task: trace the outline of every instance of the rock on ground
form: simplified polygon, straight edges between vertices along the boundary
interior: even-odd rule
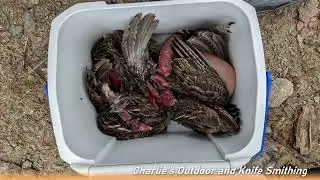
[[[300,154],[308,157],[312,157],[312,158],[320,161],[320,156],[319,152],[320,148],[319,144],[320,140],[320,122],[316,115],[315,110],[313,105],[307,105],[302,108],[302,111],[297,121],[296,130],[295,129],[296,135],[296,137],[295,148],[300,151]]]
[[[281,105],[289,96],[291,96],[294,90],[293,85],[293,83],[286,79],[282,78],[276,78],[276,79],[272,81],[272,86],[270,94],[270,102],[269,107],[277,107]]]
[[[10,175],[12,173],[20,173],[21,171],[21,167],[13,163],[1,161],[0,159],[0,175]]]

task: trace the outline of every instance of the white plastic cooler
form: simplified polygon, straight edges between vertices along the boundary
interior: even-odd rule
[[[78,4],[70,8],[58,16],[52,23],[49,46],[48,79],[49,100],[52,122],[57,145],[61,158],[72,166],[74,170],[84,175],[94,175],[110,173],[132,173],[135,167],[152,168],[159,166],[166,168],[192,167],[213,168],[218,169],[239,167],[245,164],[260,151],[262,144],[266,107],[266,73],[263,48],[256,11],[251,5],[239,0],[180,0],[178,1],[166,1],[126,4],[108,5],[104,2],[95,2]],[[155,13],[160,22],[155,33],[162,34],[171,33],[180,28],[189,28],[232,21],[236,23],[232,25],[229,45],[232,60],[237,76],[237,85],[233,101],[240,107],[242,123],[240,133],[235,136],[214,137],[209,135],[206,139],[187,129],[172,123],[167,134],[147,138],[124,141],[118,141],[114,138],[106,136],[99,131],[96,124],[96,112],[87,95],[85,88],[85,69],[91,65],[90,53],[93,45],[104,33],[108,33],[118,29],[124,29],[134,15],[139,12],[146,13],[150,12]]]

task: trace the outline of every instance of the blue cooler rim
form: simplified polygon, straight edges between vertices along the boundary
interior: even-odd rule
[[[264,128],[263,132],[262,141],[261,147],[258,153],[252,157],[255,159],[259,158],[262,154],[264,150],[265,146],[266,135],[266,131],[268,122],[269,106],[269,100],[271,88],[272,73],[269,71],[267,71],[266,74],[266,89],[267,87],[266,94],[266,106],[265,115]]]
[[[48,98],[48,84],[46,82],[45,89],[45,93]]]

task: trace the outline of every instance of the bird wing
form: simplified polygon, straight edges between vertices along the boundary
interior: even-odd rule
[[[189,43],[200,51],[203,52],[212,54],[228,62],[230,62],[229,57],[229,52],[227,44],[227,37],[230,32],[231,34],[230,27],[233,23],[234,25],[233,21],[228,23],[220,24],[212,26],[208,29],[201,29],[199,30],[190,37],[187,41]]]
[[[206,134],[214,134],[219,133],[236,134],[239,130],[239,126],[232,116],[228,112],[222,108],[217,106],[213,108],[207,106],[202,103],[185,99],[181,99],[174,108],[173,115],[173,120],[186,127],[198,132]]]
[[[155,15],[151,13],[147,14],[142,19],[142,13],[137,13],[133,18],[130,23],[129,27],[124,30],[122,41],[122,48],[125,60],[128,66],[130,66],[135,73],[143,76],[146,72],[145,73],[146,60],[148,52],[147,47],[149,41],[159,22],[155,17]]]
[[[175,38],[172,43],[176,58],[173,59],[173,64],[174,78],[173,89],[181,93],[191,94],[195,96],[199,99],[203,101],[210,102],[216,104],[225,104],[229,101],[230,95],[229,97],[228,91],[224,83],[217,73],[208,63],[204,56],[195,48],[189,45],[178,38]]]
[[[189,65],[194,67],[194,69],[199,70],[206,72],[211,72],[209,73],[216,75],[214,76],[218,76],[218,75],[214,69],[208,64],[205,58],[202,54],[202,53],[198,51],[198,50],[184,42],[179,38],[176,37],[172,42],[173,49],[176,54],[175,53],[175,57],[186,59],[188,59],[188,61],[186,61]]]
[[[229,52],[226,39],[223,36],[223,35],[208,31],[203,31],[205,32],[200,32],[198,33],[198,37],[201,37],[209,42],[209,44],[213,52],[213,55],[215,55],[228,62],[229,62]]]
[[[221,107],[217,106],[215,106],[214,109],[217,113],[222,124],[221,123],[220,130],[223,132],[230,134],[237,134],[235,133],[239,132],[240,128],[239,123],[241,122],[237,122],[235,118],[225,109]]]

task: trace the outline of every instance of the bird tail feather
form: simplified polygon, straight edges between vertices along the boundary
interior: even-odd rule
[[[124,30],[124,32],[122,42],[122,48],[124,55],[125,59],[129,65],[133,65],[134,66],[139,67],[143,66],[145,53],[147,49],[148,42],[149,42],[153,33],[157,27],[159,22],[159,20],[155,19],[155,15],[151,13],[150,13],[146,15],[142,18],[142,13],[137,13],[133,18],[130,23],[129,27]]]

